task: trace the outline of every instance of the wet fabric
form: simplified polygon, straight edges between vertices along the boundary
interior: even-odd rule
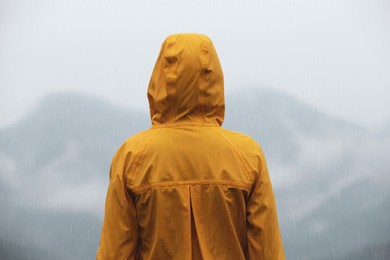
[[[278,223],[275,200],[264,154],[257,142],[247,135],[222,128],[225,110],[223,73],[217,54],[211,41],[207,36],[196,34],[176,34],[168,37],[163,43],[151,77],[147,93],[152,124],[151,128],[135,135],[124,142],[112,159],[103,226],[96,259],[263,259],[270,260],[285,259]]]

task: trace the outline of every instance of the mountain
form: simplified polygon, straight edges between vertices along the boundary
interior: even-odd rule
[[[389,135],[381,135],[382,130],[371,129],[330,117],[290,97],[274,91],[266,90],[252,90],[250,96],[239,93],[227,98],[227,114],[233,114],[232,122],[238,123],[231,127],[254,136],[260,143],[266,154],[276,194],[279,217],[283,235],[287,259],[337,259],[362,247],[376,245],[390,239],[390,222],[387,217],[390,212],[390,193],[386,190],[390,183],[387,152],[390,148]]]
[[[6,241],[2,239],[0,241],[0,255],[2,260],[32,260],[49,259],[53,256],[45,252],[43,252],[35,248],[32,248],[27,246],[23,246],[19,244],[7,241]]]
[[[130,135],[147,127],[148,117],[135,112],[130,112],[95,98],[68,93],[51,95],[44,99],[37,108],[16,124],[10,127],[0,130],[0,207],[4,209],[0,215],[0,238],[17,247],[35,252],[41,259],[91,259],[96,250],[100,232],[102,215],[111,159],[117,148]],[[47,252],[47,258],[42,253]]]
[[[341,259],[343,260],[368,260],[366,259],[375,260],[388,259],[390,254],[390,241],[388,241],[388,242],[376,244],[377,245],[372,245],[359,249]]]
[[[376,254],[390,238],[390,222],[387,217],[390,210],[389,176],[387,151],[390,147],[390,137],[384,129],[370,129],[328,116],[285,94],[265,89],[246,89],[245,93],[240,91],[226,97],[225,128],[243,132],[254,137],[262,147],[265,153],[275,191],[281,228],[287,259],[351,259],[359,255]],[[120,108],[96,98],[70,93],[60,93],[47,96],[39,106],[13,126],[0,130],[0,207],[4,209],[0,215],[0,255],[15,259],[24,259],[24,251],[33,252],[41,259],[87,259],[94,258],[99,237],[111,158],[122,142],[132,135],[151,126],[149,114]],[[371,259],[389,259],[388,250],[381,250],[383,257]],[[12,258],[14,252],[21,253]]]

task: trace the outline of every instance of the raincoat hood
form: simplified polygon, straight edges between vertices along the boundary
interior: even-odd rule
[[[223,122],[225,106],[224,99],[224,82],[222,69],[215,49],[212,42],[207,36],[200,34],[176,34],[167,37],[163,43],[150,80],[147,94],[149,102],[151,120],[154,127],[161,125],[190,124],[213,125],[221,126]]]

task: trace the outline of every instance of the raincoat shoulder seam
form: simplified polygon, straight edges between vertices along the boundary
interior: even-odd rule
[[[134,161],[130,167],[130,172],[127,182],[131,187],[133,180],[133,178],[138,169],[142,163],[145,156],[146,150],[149,146],[154,137],[160,132],[160,129],[157,129],[155,133],[151,135],[151,136],[146,142],[144,146],[141,151],[141,152],[136,153]]]
[[[251,173],[250,169],[246,164],[246,163],[242,157],[237,151],[233,144],[228,140],[227,139],[223,134],[219,133],[217,130],[213,129],[217,134],[221,138],[230,146],[234,153],[237,157],[241,163],[247,176],[252,183],[253,181],[253,180],[250,174]]]

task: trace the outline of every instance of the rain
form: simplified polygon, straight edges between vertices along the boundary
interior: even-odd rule
[[[206,34],[212,39],[218,53],[225,77],[225,119],[222,127],[250,135],[260,144],[266,157],[275,196],[286,259],[390,259],[390,174],[389,169],[390,129],[390,4],[385,1],[335,1],[329,0],[199,1],[142,1],[100,0],[64,1],[0,0],[0,259],[94,259],[101,232],[111,159],[121,144],[128,138],[151,126],[146,90],[163,39],[171,33],[193,32]]]

